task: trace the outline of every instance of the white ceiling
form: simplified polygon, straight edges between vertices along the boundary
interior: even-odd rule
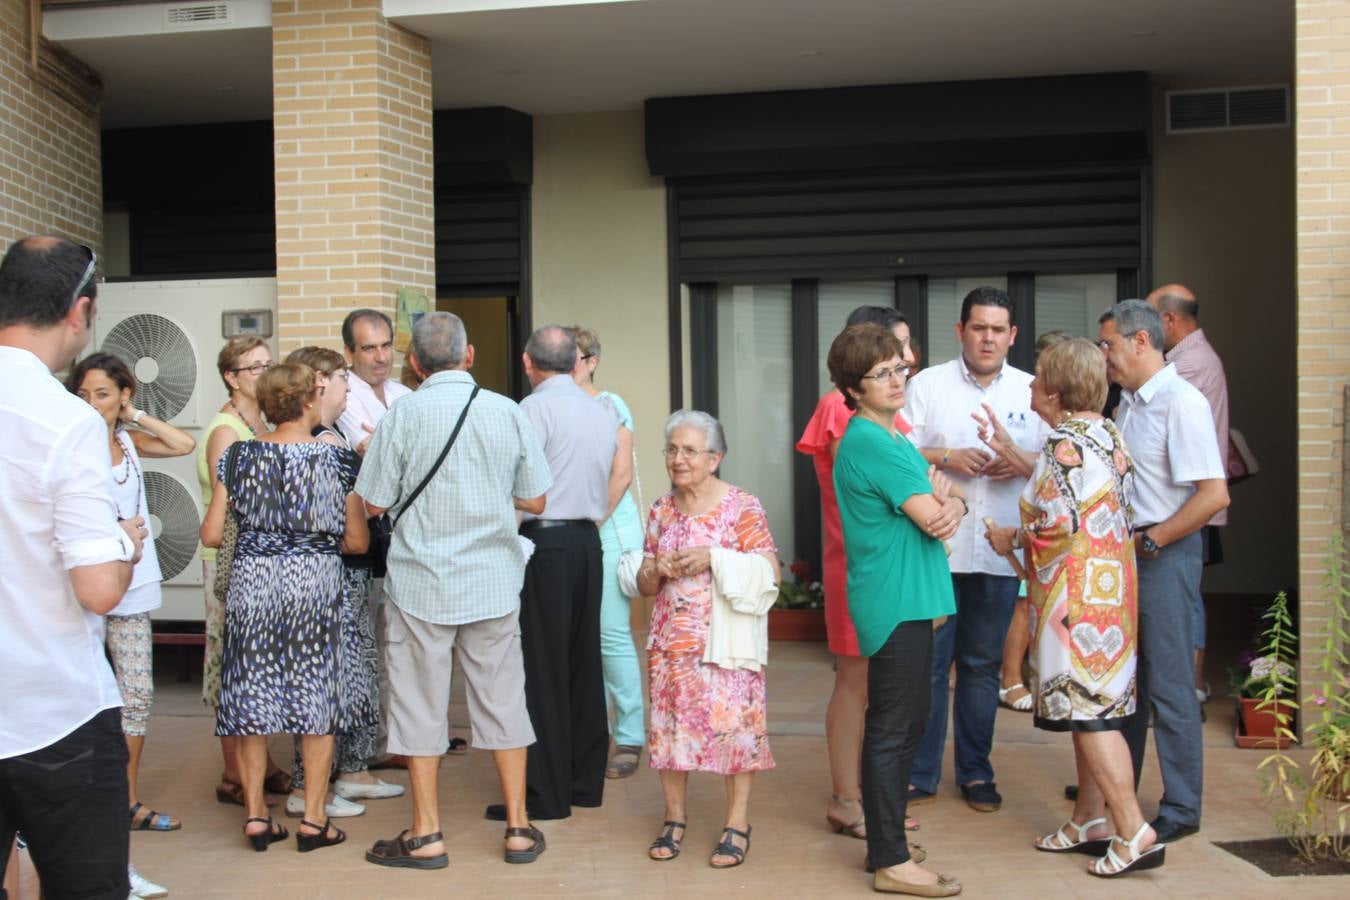
[[[441,108],[505,105],[538,115],[633,108],[656,96],[1143,69],[1169,84],[1193,86],[1290,81],[1293,73],[1293,0],[741,0],[646,0],[554,5],[497,2],[515,8],[482,10],[494,3],[439,2],[460,12],[395,16],[396,21],[433,39],[434,106]],[[270,29],[253,27],[189,33],[116,36],[52,28],[53,16],[79,16],[80,9],[47,14],[48,33],[100,72],[105,80],[104,125],[110,127],[266,118],[271,115]],[[437,0],[385,0],[390,11],[434,7]]]

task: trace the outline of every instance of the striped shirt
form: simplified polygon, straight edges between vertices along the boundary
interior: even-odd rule
[[[544,496],[553,483],[543,451],[528,420],[514,401],[483,389],[473,401],[455,444],[430,483],[405,513],[402,503],[426,475],[441,452],[476,382],[467,371],[436,372],[414,393],[393,404],[382,419],[368,449],[355,489],[372,506],[387,508],[398,519],[388,553],[385,588],[391,601],[407,614],[433,624],[456,625],[502,617],[518,608],[525,567],[512,499]]]

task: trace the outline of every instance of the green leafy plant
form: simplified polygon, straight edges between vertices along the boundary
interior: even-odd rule
[[[1347,833],[1347,821],[1350,817],[1350,684],[1347,660],[1347,600],[1350,596],[1350,572],[1347,568],[1345,538],[1339,531],[1331,538],[1323,587],[1332,607],[1325,638],[1319,651],[1315,680],[1304,700],[1306,745],[1314,750],[1306,773],[1290,755],[1279,748],[1260,763],[1266,774],[1264,792],[1277,829],[1288,839],[1301,858],[1310,862],[1320,859],[1350,860],[1350,837]],[[1277,732],[1295,742],[1292,725],[1298,706],[1287,698],[1292,689],[1285,693],[1270,684],[1263,695],[1263,706],[1269,701],[1278,720]],[[1280,605],[1281,594],[1266,617],[1282,617],[1288,628],[1287,601]]]
[[[789,566],[784,567],[792,576],[791,581],[785,576],[779,586],[779,595],[773,609],[823,609],[824,603],[823,586],[815,577],[815,573],[809,562],[803,559],[798,559]]]

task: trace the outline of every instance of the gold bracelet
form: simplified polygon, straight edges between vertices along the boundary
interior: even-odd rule
[[[947,447],[941,459],[939,467],[941,469],[946,469],[952,451],[952,449]]]

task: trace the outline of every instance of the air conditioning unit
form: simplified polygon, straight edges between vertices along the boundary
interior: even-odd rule
[[[275,319],[276,295],[275,278],[249,278],[152,282],[112,282],[99,285],[94,348],[117,355],[131,368],[139,383],[134,402],[137,407],[190,433],[200,446],[208,438],[203,430],[228,397],[216,368],[216,357],[230,329],[265,318]],[[164,605],[153,617],[176,620],[200,620],[204,616],[198,534],[203,513],[195,453],[180,458],[143,460],[150,525],[163,575]],[[276,355],[276,335],[266,335]],[[270,317],[258,317],[257,312],[271,312]]]

